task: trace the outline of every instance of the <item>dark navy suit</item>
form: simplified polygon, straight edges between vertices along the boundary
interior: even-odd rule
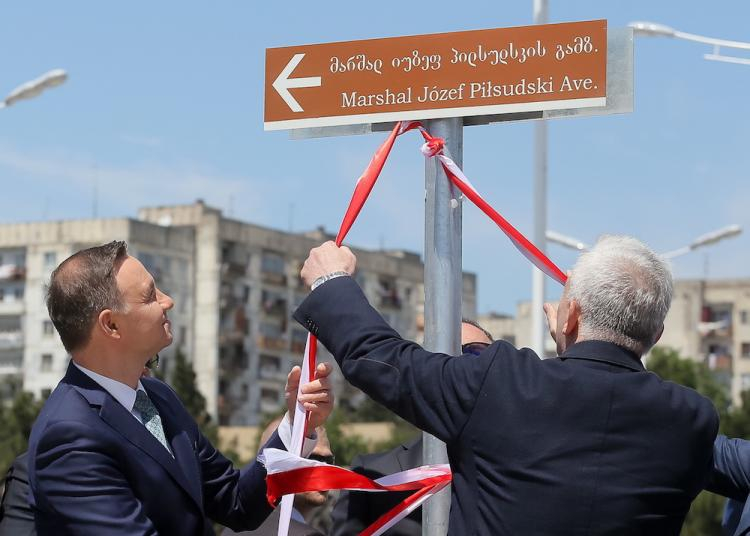
[[[554,535],[621,534],[677,535],[692,500],[702,488],[712,465],[712,449],[718,426],[718,416],[710,401],[692,390],[663,380],[645,370],[637,355],[608,342],[586,341],[573,345],[560,358],[541,360],[529,349],[518,349],[500,340],[472,359],[427,352],[417,344],[402,339],[369,304],[352,277],[340,277],[326,282],[311,293],[295,312],[295,318],[309,329],[334,355],[348,381],[411,423],[446,442],[453,476],[449,534],[454,535]]]
[[[184,536],[214,534],[210,519],[238,530],[258,527],[273,509],[265,499],[265,470],[257,461],[238,471],[205,438],[174,392],[165,383],[145,377],[141,382],[160,414],[166,437],[174,454],[174,458],[140,422],[105,390],[71,363],[65,376],[48,399],[32,430],[29,446],[29,469],[30,493],[38,535],[140,535],[163,534]],[[275,433],[267,446],[285,448]]]
[[[744,536],[750,534],[750,467],[750,441],[742,439],[731,439],[721,435],[716,438],[714,449],[714,469],[706,489],[729,498],[722,525],[727,536]]]
[[[361,532],[414,492],[373,493],[369,492],[342,490],[331,514],[332,522],[331,536],[349,536]],[[421,466],[423,462],[422,450],[423,446],[421,433],[418,438],[406,444],[399,445],[390,451],[357,456],[352,460],[351,469],[372,479],[377,479],[386,475]],[[421,536],[422,507],[418,507],[386,532],[387,536]]]

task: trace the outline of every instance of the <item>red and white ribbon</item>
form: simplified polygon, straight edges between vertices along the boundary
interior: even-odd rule
[[[342,221],[335,243],[340,246],[348,233],[366,201],[380,173],[398,134],[395,129],[378,149],[363,173],[357,181],[351,200]],[[295,409],[292,431],[292,444],[289,451],[301,455],[304,443],[305,432],[309,423],[309,415],[302,405],[298,402]],[[307,337],[300,381],[297,394],[298,401],[302,385],[314,379],[316,366],[317,338],[309,333]],[[278,532],[278,536],[287,536],[293,505],[294,495],[285,495],[281,501]]]
[[[413,129],[419,130],[425,141],[420,151],[427,157],[437,157],[440,161],[446,175],[457,188],[482,211],[495,222],[522,254],[540,270],[559,283],[564,285],[567,279],[566,274],[555,265],[549,258],[492,207],[478,192],[451,158],[444,153],[444,140],[430,135],[420,122],[414,121],[395,126],[394,131],[398,129],[399,135]]]
[[[353,471],[314,460],[305,459],[283,450],[268,448],[258,457],[267,469],[267,495],[270,503],[274,504],[278,497],[311,491],[342,489],[370,492],[415,491],[407,499],[385,514],[363,532],[360,536],[376,536],[384,532],[449,484],[451,480],[451,470],[448,464],[419,467],[396,473],[374,480]]]
[[[363,173],[357,181],[351,200],[343,219],[335,243],[340,246],[364,205],[388,157],[397,137],[413,129],[419,130],[425,140],[421,150],[426,157],[437,157],[450,181],[470,200],[497,224],[519,251],[537,267],[560,284],[565,284],[567,277],[552,261],[490,205],[478,192],[451,158],[445,154],[444,141],[440,138],[431,136],[419,121],[397,122],[386,140],[381,144]],[[388,522],[389,527],[432,496],[440,489],[422,488],[386,515],[393,514]],[[305,431],[309,422],[309,416],[300,403],[296,404],[290,451],[296,454],[301,454],[304,441]],[[302,373],[298,390],[299,398],[301,386],[313,379],[315,374],[316,362],[317,339],[312,335],[308,334],[302,368]],[[282,497],[278,536],[287,536],[293,503],[293,491],[289,491]],[[380,534],[367,530],[363,534]],[[318,488],[319,491],[334,488]]]

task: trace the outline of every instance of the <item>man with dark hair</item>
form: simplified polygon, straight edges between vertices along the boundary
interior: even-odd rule
[[[29,468],[30,498],[38,534],[142,535],[147,534],[213,535],[212,520],[238,530],[258,527],[273,509],[266,501],[265,470],[257,461],[238,471],[203,435],[172,389],[158,380],[141,376],[145,364],[173,340],[167,312],[174,306],[172,299],[157,288],[153,278],[138,260],[128,255],[124,242],[115,242],[75,253],[52,273],[47,303],[50,316],[72,360],[65,375],[45,404],[33,428],[29,444]],[[333,398],[328,377],[332,367],[321,363],[316,372],[318,378],[302,387],[299,402],[311,412],[309,432],[322,423],[331,411]],[[285,418],[266,446],[285,448],[291,437],[289,418]],[[298,366],[289,373],[286,392],[289,409],[294,409],[300,373]]]

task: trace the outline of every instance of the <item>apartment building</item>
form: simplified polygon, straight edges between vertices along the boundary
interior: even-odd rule
[[[292,366],[301,362],[307,333],[290,315],[308,292],[297,275],[310,249],[331,237],[320,229],[306,234],[289,233],[225,217],[220,211],[197,200],[195,204],[141,208],[137,219],[128,218],[0,224],[0,379],[21,381],[24,389],[42,397],[51,390],[62,376],[69,360],[49,320],[44,303],[44,286],[57,263],[81,248],[114,240],[126,240],[131,254],[139,258],[156,279],[157,285],[174,298],[176,308],[170,313],[176,342],[160,355],[163,369],[169,374],[172,357],[179,348],[192,362],[199,388],[206,398],[209,411],[224,425],[256,425],[263,414],[275,411],[283,405],[285,377]],[[424,291],[423,268],[419,255],[403,251],[372,251],[353,248],[358,258],[357,279],[373,305],[405,337],[420,339],[423,326]],[[472,317],[476,314],[476,275],[465,272],[463,280],[463,314]],[[354,391],[340,384],[343,399]],[[332,360],[321,347],[320,359]]]

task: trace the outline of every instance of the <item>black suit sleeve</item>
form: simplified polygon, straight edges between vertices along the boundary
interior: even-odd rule
[[[209,518],[235,530],[254,529],[261,525],[274,508],[266,501],[265,467],[256,459],[239,471],[200,433],[198,444],[203,481],[204,507]],[[264,447],[287,450],[275,431]]]
[[[32,536],[36,534],[35,528],[34,515],[29,503],[28,460],[28,453],[22,453],[13,463],[6,476],[5,489],[2,501],[0,525],[0,536]]]
[[[350,277],[340,277],[324,283],[309,295],[295,312],[294,318],[316,335],[337,360],[346,379],[374,399],[409,422],[447,442],[458,436],[471,413],[494,354],[490,352],[471,358],[459,358],[427,351],[417,344],[402,339],[369,304],[356,282]]]

